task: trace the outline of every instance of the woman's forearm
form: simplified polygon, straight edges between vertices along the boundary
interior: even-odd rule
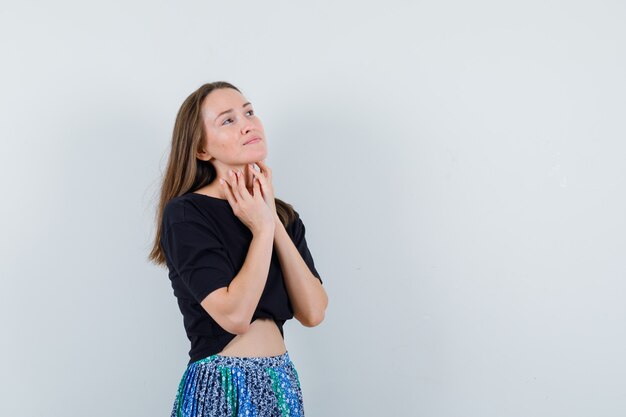
[[[230,313],[229,315],[233,321],[238,323],[242,333],[246,331],[250,324],[251,319],[258,304],[267,281],[271,261],[273,246],[273,230],[268,230],[254,235],[250,244],[245,261],[238,274],[233,279],[228,287],[228,304]]]
[[[321,283],[312,273],[280,221],[277,216],[274,237],[274,242],[286,286],[294,311],[294,317],[304,325],[312,328],[322,322],[328,302],[327,294]]]

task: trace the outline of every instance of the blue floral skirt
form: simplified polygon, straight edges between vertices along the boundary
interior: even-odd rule
[[[170,417],[286,417],[304,416],[302,393],[298,374],[287,352],[279,356],[261,357],[241,357],[214,355],[190,363],[182,376]]]

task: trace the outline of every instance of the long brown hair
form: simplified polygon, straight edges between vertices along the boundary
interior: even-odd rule
[[[197,189],[211,183],[217,176],[216,170],[210,161],[204,161],[196,158],[196,152],[201,150],[205,136],[201,111],[202,102],[211,91],[222,88],[231,88],[241,93],[239,89],[230,83],[223,81],[218,81],[204,84],[186,98],[179,110],[175,122],[172,138],[171,149],[162,182],[159,201],[155,217],[156,227],[156,233],[152,249],[147,259],[158,265],[165,266],[165,256],[160,243],[163,210],[167,203],[172,199]],[[276,212],[285,227],[295,219],[295,213],[291,205],[275,197]]]

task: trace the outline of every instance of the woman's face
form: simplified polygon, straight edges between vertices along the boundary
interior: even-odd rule
[[[215,165],[223,165],[219,168],[241,167],[259,160],[263,161],[267,155],[267,148],[265,135],[262,123],[254,113],[253,107],[240,92],[231,88],[220,88],[213,91],[206,96],[202,104],[201,109],[204,121],[205,134],[204,153],[198,155],[199,159],[210,160]],[[245,142],[257,137],[261,139],[248,144]]]

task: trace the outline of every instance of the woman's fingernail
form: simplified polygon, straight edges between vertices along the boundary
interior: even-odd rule
[[[229,170],[229,175],[232,176],[234,175],[234,173],[232,169]]]
[[[224,184],[224,179],[220,178],[219,180],[221,184]]]

